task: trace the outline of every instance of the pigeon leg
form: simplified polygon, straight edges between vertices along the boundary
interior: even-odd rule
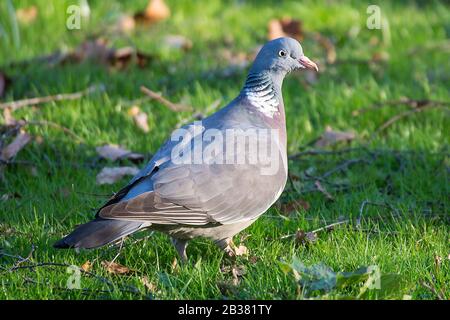
[[[216,242],[216,245],[224,251],[228,257],[233,258],[237,257],[236,256],[235,250],[236,246],[234,244],[232,240],[232,238],[225,238],[227,239],[223,239]]]
[[[183,262],[186,262],[188,259],[186,251],[187,246],[188,242],[187,240],[172,238],[172,242],[179,255]]]

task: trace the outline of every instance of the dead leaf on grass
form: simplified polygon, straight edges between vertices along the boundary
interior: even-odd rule
[[[28,24],[32,22],[37,19],[38,13],[38,8],[34,5],[29,7],[17,9],[16,12],[16,16],[18,21],[23,24]]]
[[[235,252],[236,256],[243,256],[248,254],[248,248],[243,245],[239,245],[239,247],[235,248]]]
[[[164,37],[163,41],[166,46],[172,49],[176,49],[186,51],[190,50],[193,46],[192,41],[184,36],[180,35],[169,35],[165,37]]]
[[[105,184],[112,184],[118,181],[124,177],[128,175],[132,176],[136,175],[139,171],[139,169],[135,167],[132,167],[127,166],[123,167],[104,167],[101,171],[97,176],[96,179],[96,183],[100,185]]]
[[[101,264],[109,273],[114,274],[124,275],[132,273],[133,271],[127,267],[118,263],[106,261],[102,261]]]
[[[304,40],[304,34],[303,30],[302,21],[293,19],[289,17],[285,17],[281,19],[273,19],[269,21],[268,26],[268,39],[271,40],[282,37],[286,37],[286,36],[294,38],[300,41]]]
[[[167,19],[171,15],[170,9],[167,5],[163,0],[150,0],[146,8],[143,12],[139,12],[134,15],[134,18],[137,23],[148,25]]]
[[[147,276],[144,276],[140,278],[141,282],[149,291],[153,293],[157,291],[157,286],[149,280]]]
[[[281,212],[284,214],[288,214],[293,211],[301,210],[305,210],[306,211],[310,209],[310,204],[306,201],[302,199],[296,199],[286,203],[282,203],[279,207]]]
[[[356,136],[354,132],[346,131],[337,131],[333,130],[330,126],[327,126],[324,133],[322,135],[315,143],[315,147],[321,148],[334,145],[339,142],[348,142],[353,140],[357,137]]]
[[[297,230],[297,232],[295,234],[295,240],[297,243],[304,244],[309,244],[313,243],[317,241],[317,234],[313,232],[306,232],[303,230]]]
[[[135,123],[143,132],[148,133],[150,130],[148,123],[148,116],[145,112],[141,111],[139,107],[137,106],[133,106],[128,112],[133,118],[133,119]]]
[[[90,272],[92,269],[92,264],[88,259],[81,267],[82,270],[86,272]]]
[[[133,161],[141,161],[144,159],[144,155],[137,153],[132,152],[126,149],[114,144],[107,144],[102,146],[96,147],[96,150],[100,157],[113,161],[119,160],[126,159]]]

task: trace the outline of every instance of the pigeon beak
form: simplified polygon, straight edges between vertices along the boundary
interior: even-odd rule
[[[318,72],[318,66],[311,60],[307,57],[303,55],[299,60],[298,60],[301,65],[305,68],[309,69],[314,70],[317,72]]]

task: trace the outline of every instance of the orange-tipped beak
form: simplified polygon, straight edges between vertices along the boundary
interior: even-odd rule
[[[306,56],[302,56],[299,60],[299,63],[303,66],[308,69],[315,70],[317,73],[318,71],[318,67],[316,63],[315,63],[307,57]]]

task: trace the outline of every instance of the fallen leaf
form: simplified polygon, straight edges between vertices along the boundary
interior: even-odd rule
[[[31,136],[27,133],[23,131],[20,131],[19,133],[14,139],[11,143],[1,150],[1,152],[0,159],[4,161],[8,161],[17,155],[17,153],[25,147],[25,145],[29,143],[31,139]]]
[[[302,25],[302,21],[293,19],[288,17],[285,17],[281,19],[273,19],[269,21],[268,28],[268,39],[271,40],[282,37],[286,37],[286,36],[294,38],[300,41],[304,40],[304,34]]]
[[[150,0],[150,1],[145,10],[145,15],[148,20],[154,22],[160,21],[165,19],[169,17],[170,15],[170,10],[166,3],[162,0]]]
[[[247,247],[246,247],[242,245],[238,246],[240,247],[235,248],[235,254],[236,256],[240,256],[247,255],[248,254],[248,250]]]
[[[167,19],[171,14],[169,8],[163,0],[150,0],[144,12],[139,12],[134,15],[134,18],[136,22],[148,25]]]
[[[332,64],[336,62],[336,52],[335,47],[332,41],[327,37],[318,32],[314,32],[313,34],[312,32],[312,38],[321,46],[325,49],[326,55],[326,59],[329,64]]]
[[[252,264],[258,263],[256,262],[260,259],[256,256],[252,256],[249,258],[249,262]]]
[[[149,280],[147,276],[144,276],[140,278],[141,282],[149,291],[153,293],[157,291],[157,286]]]
[[[101,264],[109,273],[115,274],[119,274],[123,275],[132,273],[132,270],[125,266],[118,263],[106,261],[102,261]]]
[[[38,9],[35,5],[25,8],[21,8],[16,10],[16,16],[18,21],[24,24],[28,24],[32,22],[37,18],[38,14]]]
[[[81,267],[82,270],[86,272],[90,272],[92,269],[92,264],[88,259]]]
[[[117,145],[113,144],[108,144],[98,147],[96,147],[96,150],[100,157],[113,161],[119,160],[126,159],[133,161],[141,161],[144,159],[144,155],[137,153],[132,152]]]
[[[189,39],[181,35],[169,35],[165,37],[164,37],[163,41],[166,46],[170,48],[175,49],[186,51],[190,50],[192,47],[192,41]]]
[[[306,232],[303,230],[297,230],[297,232],[295,234],[295,240],[297,243],[304,244],[309,244],[313,243],[317,241],[317,234],[312,232]]]
[[[302,209],[306,211],[310,209],[310,204],[306,201],[302,199],[295,199],[297,200],[289,201],[291,202],[281,204],[280,209],[282,213],[288,214],[293,211],[301,210]]]
[[[333,130],[330,126],[327,126],[324,133],[322,135],[315,143],[316,148],[317,147],[324,147],[333,145],[339,142],[347,142],[351,141],[356,138],[356,137],[355,133],[347,131],[348,132],[341,131],[337,131]]]
[[[137,174],[139,171],[139,169],[135,167],[131,167],[127,166],[128,167],[107,167],[103,168],[99,174],[97,175],[96,180],[97,184],[101,185],[104,184],[112,184],[121,179],[125,176],[129,175],[133,176]]]
[[[246,273],[245,268],[244,266],[234,266],[232,269],[232,271],[233,285],[238,286],[240,282],[240,278]]]
[[[227,274],[231,273],[232,277],[232,282],[233,286],[235,286],[239,285],[241,277],[246,274],[246,271],[245,266],[241,265],[241,266],[232,265],[234,266],[223,266],[221,267],[221,271],[223,274]]]
[[[148,133],[150,130],[148,123],[148,116],[145,112],[141,111],[139,107],[137,106],[133,106],[129,111],[128,113],[132,116],[135,123],[140,129],[146,133]]]
[[[116,48],[109,46],[109,41],[105,38],[99,37],[92,39],[88,39],[81,44],[73,51],[63,56],[59,61],[61,63],[80,63],[86,61],[106,65],[120,70],[125,68],[133,62],[137,64],[140,67],[144,67],[148,64],[152,57],[137,50],[133,47],[128,47]]]

